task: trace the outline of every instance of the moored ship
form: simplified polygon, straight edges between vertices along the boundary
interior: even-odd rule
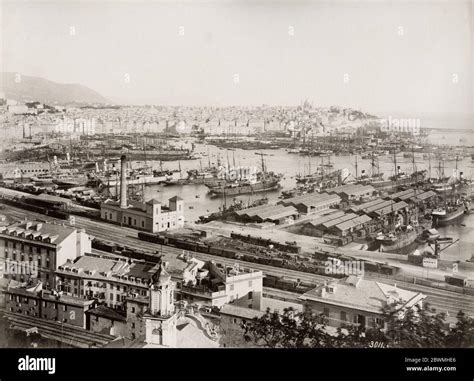
[[[388,252],[392,253],[405,254],[409,253],[416,248],[417,244],[416,240],[418,236],[418,233],[416,228],[410,225],[406,225],[408,226],[403,226],[387,234],[382,234],[376,237],[375,241],[377,246],[378,251],[383,252]]]
[[[262,156],[262,170],[258,172],[246,174],[245,176],[239,176],[239,178],[234,181],[229,182],[229,181],[222,182],[216,185],[212,185],[208,183],[205,183],[209,189],[209,193],[213,196],[230,196],[270,191],[280,188],[280,182],[283,176],[267,171],[265,163],[263,159],[263,154],[259,154]]]
[[[433,227],[441,227],[455,224],[467,213],[469,209],[468,205],[466,200],[466,202],[455,205],[444,207],[433,210],[431,214],[433,219]]]
[[[271,173],[266,174],[261,176],[257,176],[257,179],[254,181],[249,180],[243,181],[239,181],[232,183],[227,183],[220,186],[219,185],[213,186],[208,186],[210,191],[211,195],[218,196],[230,196],[253,193],[270,191],[278,189],[280,185],[281,176]]]

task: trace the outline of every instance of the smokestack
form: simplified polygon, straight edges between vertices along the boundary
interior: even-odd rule
[[[127,193],[126,172],[126,156],[122,154],[121,159],[121,170],[120,191],[120,208],[126,208],[127,206]]]

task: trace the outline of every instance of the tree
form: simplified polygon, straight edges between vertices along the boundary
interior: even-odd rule
[[[455,326],[451,328],[446,338],[446,347],[474,347],[474,319],[466,315],[463,311],[459,311],[457,315],[457,322]]]
[[[273,348],[316,348],[325,347],[344,348],[371,347],[374,342],[383,347],[416,348],[459,347],[474,347],[474,319],[467,316],[461,311],[457,314],[457,324],[451,328],[447,326],[445,313],[438,313],[426,303],[423,307],[415,306],[405,310],[401,304],[395,303],[386,306],[382,311],[382,318],[385,322],[384,329],[377,327],[370,328],[357,325],[349,325],[338,329],[332,335],[327,328],[328,320],[324,314],[315,314],[310,311],[298,312],[291,308],[285,309],[282,314],[268,310],[264,315],[242,324],[246,341]]]
[[[385,341],[389,343],[391,347],[412,348],[421,348],[444,347],[446,338],[446,326],[444,313],[438,313],[426,303],[421,308],[417,305],[412,308],[406,309],[402,309],[398,303],[386,306],[383,312],[387,327],[384,333]]]
[[[286,308],[281,315],[277,312],[271,312],[269,308],[264,315],[249,322],[241,324],[245,332],[244,336],[246,340],[272,348],[284,348],[327,347],[334,339],[326,332],[327,318],[322,314],[316,315],[309,312],[298,312],[291,308]]]

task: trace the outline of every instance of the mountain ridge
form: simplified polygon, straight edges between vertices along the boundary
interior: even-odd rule
[[[59,83],[41,77],[29,76],[17,73],[9,72],[1,72],[0,90],[7,99],[13,99],[20,102],[26,102],[37,101],[45,103],[57,104],[80,103],[91,103],[108,104],[112,103],[98,92],[78,83]]]

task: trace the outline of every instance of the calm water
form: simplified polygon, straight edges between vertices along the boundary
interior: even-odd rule
[[[176,195],[184,199],[186,206],[186,221],[196,221],[199,216],[208,214],[217,211],[222,204],[222,198],[210,198],[207,187],[202,185],[168,186],[158,185],[145,188],[145,200],[153,198],[164,201]],[[285,174],[281,183],[282,187],[279,191],[268,192],[267,196],[271,202],[277,201],[281,191],[295,187],[296,183],[295,176],[300,173],[308,173],[310,167],[312,173],[321,162],[321,158],[315,157],[310,158],[294,154],[287,153],[284,149],[278,150],[265,150],[261,151],[265,156],[266,165],[269,170]],[[260,156],[256,152],[238,149],[234,151],[221,150],[213,146],[197,145],[196,152],[202,152],[206,155],[209,148],[210,164],[216,164],[218,155],[220,155],[222,164],[227,162],[227,151],[231,167],[235,159],[236,166],[252,166],[261,167]],[[336,169],[347,169],[349,173],[355,174],[355,156],[332,156],[330,159]],[[181,161],[180,164],[184,174],[186,170],[209,166],[208,156],[204,156],[201,160],[195,160]],[[393,155],[379,157],[380,171],[389,176],[394,173]],[[458,162],[458,169],[463,171],[466,178],[473,178],[474,165],[469,157]],[[402,171],[412,172],[413,161],[400,154],[397,157],[397,162]],[[362,170],[369,172],[371,166],[369,160],[364,160],[357,156],[359,176]],[[424,161],[421,154],[416,154],[415,164],[417,169],[429,169],[428,161]],[[445,175],[451,174],[457,164],[453,161],[448,161],[443,164]],[[163,168],[172,170],[180,168],[178,162],[163,162]],[[437,176],[437,163],[432,162],[431,176]],[[250,195],[236,197],[248,203],[252,196]],[[147,164],[159,169],[159,162],[148,162]],[[262,192],[253,196],[255,198],[264,197]],[[227,203],[231,203],[232,199],[227,198]],[[137,168],[142,163],[136,163]],[[328,158],[323,158],[326,163]]]
[[[232,167],[235,159],[235,166],[254,166],[261,167],[261,157],[255,153],[263,153],[268,170],[284,174],[280,190],[266,193],[270,203],[274,203],[278,201],[282,190],[290,189],[296,186],[295,176],[300,173],[308,173],[310,166],[312,173],[321,162],[322,158],[314,157],[309,158],[295,154],[288,154],[284,149],[255,151],[237,149],[233,151],[205,145],[196,145],[195,152],[203,155],[202,159],[177,162],[163,162],[163,169],[177,170],[180,164],[183,172],[190,169],[196,169],[216,164],[219,156],[222,164],[227,164],[227,159]],[[208,188],[203,185],[168,186],[158,185],[145,188],[145,200],[153,198],[166,203],[168,199],[177,195],[185,200],[185,220],[193,223],[202,215],[206,215],[219,210],[223,202],[223,198],[211,198],[208,193]],[[447,249],[443,253],[443,257],[461,258],[466,259],[472,257],[474,240],[474,215],[464,217],[463,226],[459,225],[440,229],[443,236],[453,237],[455,239],[460,238],[460,242]],[[441,131],[437,131],[428,138],[433,142],[446,142],[448,136],[454,144],[460,145],[458,138],[462,137],[466,145],[474,145],[474,132],[468,131],[462,135]],[[333,164],[335,169],[347,169],[350,174],[355,174],[355,156],[333,156],[329,159]],[[394,174],[393,154],[379,157],[380,171],[387,176]],[[474,165],[469,157],[458,162],[458,170],[463,171],[466,178],[473,178]],[[412,159],[403,158],[403,154],[397,154],[397,162],[402,171],[412,172],[413,167]],[[417,170],[425,169],[429,171],[429,163],[422,158],[422,154],[416,153],[415,165]],[[362,170],[370,171],[370,160],[364,160],[359,156],[357,157],[359,175]],[[444,172],[447,176],[452,173],[456,165],[455,161],[446,161],[444,165]],[[257,198],[263,197],[264,193],[259,193],[253,196],[249,195],[239,196],[235,198],[247,202]],[[433,177],[437,176],[437,162],[431,162],[431,173]],[[160,168],[159,162],[150,162],[146,163],[156,169]],[[233,199],[228,197],[226,203],[231,204]],[[144,164],[138,162],[133,165],[137,167]],[[322,159],[327,162],[328,158]]]

